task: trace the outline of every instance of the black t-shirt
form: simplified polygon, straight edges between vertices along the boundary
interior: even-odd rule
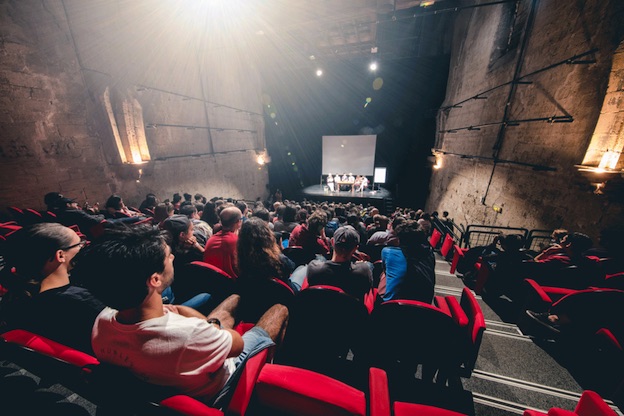
[[[340,263],[329,260],[324,262],[317,260],[313,260],[308,265],[307,274],[307,278],[309,286],[320,285],[328,285],[341,288],[344,292],[363,301],[364,297],[370,290],[372,286],[372,273],[368,264],[364,262],[353,263],[349,262]]]
[[[48,290],[38,294],[30,299],[26,299],[18,304],[12,305],[9,326],[19,329],[24,329],[46,337],[65,345],[93,355],[91,344],[91,333],[94,322],[99,313],[105,308],[104,304],[97,299],[87,290],[77,286],[68,285]]]

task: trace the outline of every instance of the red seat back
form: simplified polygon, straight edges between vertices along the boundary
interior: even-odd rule
[[[436,229],[434,229],[429,239],[429,242],[431,246],[435,249],[437,248],[442,238],[442,235],[440,231]]]
[[[444,257],[448,257],[453,247],[454,243],[453,237],[449,234],[446,234],[442,246],[440,250],[440,254]]]

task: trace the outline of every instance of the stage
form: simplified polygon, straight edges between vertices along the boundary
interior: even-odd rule
[[[375,184],[375,190],[369,189],[362,192],[346,191],[338,191],[332,192],[327,189],[325,185],[312,185],[301,190],[301,200],[305,199],[318,202],[328,201],[329,202],[351,202],[361,204],[365,206],[369,204],[379,208],[383,214],[392,203],[392,196],[389,191]]]

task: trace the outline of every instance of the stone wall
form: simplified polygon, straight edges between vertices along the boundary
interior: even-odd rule
[[[622,220],[622,197],[612,194],[596,195],[590,181],[574,166],[582,163],[601,111],[615,51],[622,38],[622,13],[616,14],[617,1],[562,2],[542,0],[520,2],[517,11],[514,4],[490,6],[464,11],[456,23],[446,99],[438,116],[438,135],[435,147],[445,153],[439,156],[442,167],[433,172],[426,209],[430,211],[448,210],[457,223],[549,229],[563,227],[597,236],[599,229]],[[527,121],[501,127],[500,122],[545,118],[549,117],[572,122]],[[572,61],[596,61],[591,64],[584,63],[553,65],[589,51],[595,51]],[[530,84],[518,84],[511,95],[512,81],[519,61],[518,76]]]
[[[241,53],[234,39],[223,40],[205,28],[206,16],[194,12],[180,2],[121,1],[115,2],[85,2],[77,0],[14,0],[0,3],[0,90],[0,208],[11,205],[43,209],[43,194],[50,191],[59,191],[82,202],[102,202],[112,193],[120,193],[129,205],[138,205],[146,193],[154,192],[162,199],[171,197],[174,192],[200,192],[209,197],[217,195],[249,199],[265,196],[268,179],[267,169],[256,164],[256,151],[265,148],[260,82],[252,57]],[[118,126],[124,127],[122,102],[134,102],[146,126],[131,125],[126,133],[145,137],[151,159],[141,164],[122,163],[102,96],[107,88],[117,100],[114,117]]]

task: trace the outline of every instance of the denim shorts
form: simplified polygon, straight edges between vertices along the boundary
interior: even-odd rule
[[[246,364],[247,360],[254,356],[265,349],[275,344],[266,331],[262,327],[254,326],[242,336],[244,343],[243,350],[240,355],[235,358],[235,362],[236,369],[229,378],[214,400],[212,406],[219,409],[227,407],[235,389]]]

